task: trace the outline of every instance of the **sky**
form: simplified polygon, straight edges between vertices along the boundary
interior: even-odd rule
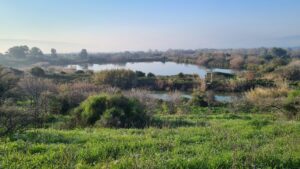
[[[41,48],[45,53],[49,53],[51,48],[55,48],[62,53],[79,51],[84,47],[90,52],[107,52],[149,50],[186,49],[213,48],[238,48],[271,47],[275,46],[286,47],[300,46],[300,0],[294,0],[172,0],[0,0],[0,52],[5,52],[10,46],[21,45],[36,46]]]

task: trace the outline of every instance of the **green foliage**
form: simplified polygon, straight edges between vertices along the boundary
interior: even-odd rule
[[[58,57],[56,49],[52,48],[51,51],[51,57],[56,58]]]
[[[77,74],[83,74],[86,73],[82,70],[78,70],[74,73]]]
[[[1,106],[0,109],[0,137],[5,135],[14,133],[17,131],[21,130],[25,130],[27,126],[29,126],[32,122],[32,117],[27,113],[23,110],[15,107],[13,106]],[[0,165],[1,167],[1,162]]]
[[[279,48],[272,48],[271,50],[271,54],[276,57],[283,57],[287,56],[287,51],[285,49]]]
[[[155,77],[155,74],[154,74],[150,72],[150,73],[147,74],[147,77],[151,77],[149,78],[154,77]]]
[[[12,89],[14,87],[15,87],[18,80],[18,79],[12,72],[7,70],[1,66],[0,67],[0,102],[2,98],[3,99],[4,99],[4,95],[8,93],[8,91]]]
[[[163,102],[161,105],[161,113],[164,114],[173,114],[174,112],[170,110],[170,106],[167,102]]]
[[[12,48],[8,49],[7,54],[12,57],[19,58],[25,58],[29,52],[29,50],[28,46],[16,46],[14,47],[10,47]]]
[[[299,115],[300,109],[300,90],[293,90],[288,93],[288,97],[285,100],[284,106],[283,106],[286,111],[286,113],[289,118],[293,118],[298,115]]]
[[[135,72],[137,77],[145,77],[147,75],[145,73],[140,71],[137,71]]]
[[[107,128],[66,130],[42,129],[29,131],[21,134],[16,134],[0,140],[0,160],[1,168],[58,168],[62,169],[73,168],[114,168],[118,169],[125,168],[196,168],[254,168],[281,168],[298,169],[300,164],[300,146],[298,142],[300,135],[298,121],[292,122],[274,118],[272,115],[260,114],[223,114],[221,109],[217,111],[219,112],[207,114],[208,109],[192,115],[161,115],[154,117],[163,123],[162,128],[132,129],[111,129]]]
[[[208,104],[205,100],[205,95],[201,93],[197,92],[194,92],[192,96],[192,98],[189,102],[190,105],[195,106],[207,107],[208,105]]]
[[[100,125],[106,126],[109,127],[115,127],[120,128],[123,120],[124,119],[126,118],[123,110],[118,108],[112,108],[105,110],[105,111],[101,118],[101,121],[99,121]],[[124,122],[123,123],[124,125]]]
[[[52,94],[48,96],[47,95],[48,102],[48,106],[49,108],[48,113],[53,114],[65,114],[66,112],[66,110],[64,110],[66,107],[65,102],[57,96],[53,94]]]
[[[41,51],[42,50],[36,47],[32,47],[29,52],[29,56],[33,58],[40,58],[44,56],[43,52]]]
[[[184,75],[181,71],[178,75],[179,78],[184,78]]]
[[[92,96],[90,97],[81,104],[75,111],[76,113],[80,113],[80,120],[84,122],[84,123],[88,125],[92,125],[95,124],[96,121],[100,119],[101,116],[106,109],[107,108],[107,104],[108,96],[104,95],[99,95],[97,96]]]
[[[132,127],[141,128],[146,126],[149,120],[149,116],[145,112],[143,106],[137,100],[125,97],[121,95],[115,95],[111,96],[105,95],[99,95],[97,96],[91,96],[78,107],[75,112],[79,118],[80,123],[86,125],[94,125],[98,120],[97,124],[106,127],[131,128]]]
[[[45,71],[40,67],[35,67],[31,68],[30,72],[32,75],[40,77],[45,75]]]

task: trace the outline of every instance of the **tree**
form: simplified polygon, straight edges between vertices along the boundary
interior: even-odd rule
[[[184,78],[185,75],[181,72],[177,75],[179,78]]]
[[[21,90],[25,93],[25,97],[28,97],[26,98],[32,102],[29,106],[30,114],[34,115],[33,116],[33,119],[36,124],[42,124],[45,111],[42,111],[43,107],[43,103],[48,102],[45,97],[40,97],[44,95],[42,94],[47,92],[56,93],[57,93],[57,87],[51,80],[34,78],[32,77],[27,77],[25,78],[20,80],[18,84]]]
[[[36,47],[32,47],[30,51],[29,50],[29,55],[32,57],[37,58],[42,57],[44,55],[42,51],[40,51],[42,50]]]
[[[137,78],[138,77],[145,77],[147,75],[145,73],[140,71],[136,71]]]
[[[56,49],[52,48],[51,51],[51,57],[56,58],[58,57]]]
[[[8,55],[12,57],[19,58],[25,58],[27,55],[29,51],[29,50],[28,46],[14,46],[16,47],[9,48],[7,52],[7,56]]]
[[[245,60],[244,59],[242,56],[234,56],[230,61],[230,68],[235,69],[241,69],[244,65]]]
[[[155,77],[155,74],[154,74],[150,72],[147,74],[147,77],[151,78]]]
[[[87,58],[88,57],[88,53],[86,49],[82,49],[79,55],[81,58]]]
[[[279,48],[272,48],[271,51],[271,55],[275,56],[276,57],[283,57],[287,56],[287,51],[285,49]]]

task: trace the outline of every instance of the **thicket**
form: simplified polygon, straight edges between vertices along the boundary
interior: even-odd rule
[[[110,96],[102,94],[104,95],[98,95],[89,97],[88,99],[81,103],[79,107],[74,110],[74,113],[77,124],[84,126],[88,126],[97,125],[106,127],[127,128],[132,128],[130,127],[138,128],[142,128],[146,126],[149,121],[150,117],[145,111],[143,105],[136,99],[128,98],[122,95],[114,95]]]

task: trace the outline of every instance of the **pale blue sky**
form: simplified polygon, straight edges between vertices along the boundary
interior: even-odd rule
[[[294,0],[172,0],[0,0],[0,52],[5,51],[9,46],[25,44],[40,47],[47,53],[52,46],[61,52],[75,52],[84,47],[93,52],[102,52],[132,50],[143,50],[154,49],[165,50],[171,48],[191,49],[202,48],[230,48],[272,46],[300,46],[300,0]]]

